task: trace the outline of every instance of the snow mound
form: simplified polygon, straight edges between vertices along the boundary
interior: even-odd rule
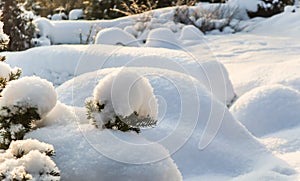
[[[83,10],[81,9],[74,9],[70,11],[69,14],[69,20],[77,20],[83,18]]]
[[[100,30],[97,34],[95,38],[95,44],[105,44],[114,45],[131,46],[136,46],[138,47],[139,45],[135,37],[134,36],[119,28],[105,28],[107,29]]]
[[[55,117],[59,120],[55,122],[65,122],[65,125],[53,125],[49,127],[42,128],[29,133],[26,137],[34,138],[45,141],[54,145],[56,152],[54,159],[61,171],[61,176],[62,180],[70,180],[75,181],[88,180],[92,181],[105,180],[109,180],[136,181],[142,179],[146,181],[159,180],[159,181],[168,180],[181,181],[182,177],[176,165],[172,159],[166,157],[169,155],[168,151],[159,144],[150,142],[146,140],[141,136],[133,133],[108,130],[101,130],[97,129],[93,126],[88,124],[86,118],[84,124],[75,124],[82,118],[74,116],[67,122],[61,113]],[[159,156],[167,159],[149,163],[147,161],[157,158]],[[73,108],[68,108],[66,112],[74,112]],[[81,117],[85,117],[84,107],[82,112]],[[56,111],[50,114],[58,114]],[[78,110],[75,114],[79,114]]]
[[[186,25],[188,26],[184,26],[181,32],[180,38],[178,39],[183,40],[199,40],[203,39],[204,34],[197,28],[193,25]]]
[[[300,123],[299,116],[300,118],[300,94],[297,90],[281,85],[269,85],[256,88],[248,92],[239,98],[233,105],[230,109],[230,111],[240,122],[246,126],[246,128],[256,136],[262,136],[276,132],[285,129],[294,127]]]
[[[244,126],[234,119],[227,109],[225,105],[216,100],[197,80],[190,76],[180,73],[163,69],[153,68],[127,68],[136,73],[147,77],[158,100],[158,125],[153,128],[141,130],[141,135],[150,141],[158,143],[164,146],[170,153],[182,174],[185,179],[191,177],[203,175],[225,175],[232,178],[241,174],[253,172],[252,170],[262,169],[261,175],[266,174],[275,167],[292,170],[285,163],[275,158],[246,130]],[[78,105],[93,94],[93,89],[99,80],[112,73],[119,70],[115,68],[111,69],[105,69],[90,73],[84,74],[62,85],[57,89],[60,99],[68,103],[72,102]],[[69,96],[71,91],[74,96]],[[266,165],[263,161],[270,164]],[[81,84],[84,80],[85,84]]]
[[[174,33],[168,28],[156,28],[158,29],[151,30],[148,35],[145,46],[148,47],[168,48],[171,49],[181,49],[181,45],[177,38],[176,38]]]
[[[1,100],[4,105],[11,105],[28,104],[37,107],[39,115],[43,118],[53,109],[56,104],[57,99],[57,95],[52,84],[46,80],[38,77],[33,76],[31,77],[24,77],[17,80],[12,81],[3,89],[2,96],[3,96]]]
[[[104,107],[101,111],[102,121],[107,123],[107,120],[112,120],[116,116],[127,117],[133,114],[134,112],[138,114],[138,117],[143,118],[149,117],[154,120],[157,120],[157,111],[158,113],[157,100],[153,94],[153,90],[147,79],[138,75],[132,71],[130,71],[125,68],[119,71],[113,72],[105,77],[99,81],[98,85],[95,87],[93,95],[94,95],[94,100],[101,105],[104,105]]]

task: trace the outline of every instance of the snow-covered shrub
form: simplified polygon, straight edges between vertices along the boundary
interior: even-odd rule
[[[52,109],[56,103],[57,97],[56,93],[52,84],[45,80],[37,77],[25,77],[18,80],[11,81],[3,90],[2,94],[2,98],[0,100],[0,136],[1,134],[0,146],[2,149],[6,149],[12,140],[18,140],[23,139],[24,135],[31,130],[34,126],[35,122],[40,120],[46,116]]]
[[[164,48],[175,49],[179,49],[181,48],[181,44],[178,40],[173,32],[168,28],[158,28],[153,30],[148,34],[148,35],[145,46],[152,47]]]
[[[9,81],[15,80],[19,78],[21,74],[21,69],[17,68],[13,68],[13,70],[7,63],[3,62],[5,61],[5,57],[1,57],[0,55],[0,96],[1,98],[1,93],[6,86]]]
[[[105,28],[107,29],[100,30],[97,34],[95,38],[95,44],[109,44],[113,45],[132,46],[139,46],[139,45],[135,37],[119,28]],[[112,38],[113,37],[115,38]]]
[[[56,181],[60,180],[60,172],[55,163],[51,160],[50,156],[54,156],[54,151],[53,146],[36,140],[29,139],[25,140],[14,141],[10,144],[9,149],[4,152],[5,153],[0,154],[0,176],[1,180],[12,180],[16,181],[33,180],[45,180],[43,181],[49,180]]]
[[[174,16],[174,20],[175,22],[179,22],[184,24],[193,25],[200,29],[203,33],[208,32],[216,29],[222,31],[226,27],[231,26],[231,22],[238,13],[239,11],[237,7],[228,5],[220,4],[219,5],[213,4],[215,5],[203,6],[199,6],[193,9],[191,9],[185,6],[177,8],[175,13]],[[233,30],[236,27],[232,27]]]
[[[81,9],[74,9],[70,11],[69,14],[69,20],[76,20],[83,19],[83,10]]]
[[[155,126],[157,119],[158,107],[156,97],[154,96],[152,87],[146,78],[138,75],[134,72],[123,69],[123,70],[112,73],[103,78],[94,89],[93,100],[89,100],[86,104],[88,119],[97,127],[125,131],[123,132],[130,131],[140,132],[140,128]]]
[[[280,85],[269,85],[256,88],[248,92],[243,95],[234,103],[230,109],[231,113],[254,135],[259,137],[289,128],[295,127],[295,126],[300,124],[299,118],[300,116],[300,92],[296,90],[286,86]]]
[[[262,0],[257,3],[257,10],[255,11],[248,11],[248,14],[250,18],[257,17],[269,17],[282,12],[284,11],[285,6],[292,5],[294,4],[294,0]]]

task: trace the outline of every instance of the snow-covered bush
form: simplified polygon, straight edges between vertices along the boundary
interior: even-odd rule
[[[24,135],[28,132],[33,128],[35,123],[45,117],[52,109],[56,103],[57,97],[56,93],[52,84],[45,80],[37,77],[25,77],[18,80],[11,81],[3,90],[2,94],[2,98],[0,100],[0,127],[1,133],[0,147],[5,150],[9,145],[12,140],[18,140],[23,139]]]
[[[95,44],[109,44],[114,45],[131,46],[139,46],[139,45],[135,37],[127,32],[126,32],[119,28],[105,28],[107,29],[100,30],[97,34],[95,38]],[[115,38],[112,38],[113,37]]]
[[[154,96],[152,87],[146,78],[138,75],[134,72],[123,69],[123,70],[114,72],[108,75],[99,81],[98,85],[95,87],[93,95],[94,96],[93,100],[87,101],[86,106],[88,114],[88,118],[97,127],[125,131],[123,132],[130,131],[140,132],[140,128],[155,126],[157,119],[158,107],[156,97]]]
[[[10,144],[9,149],[4,152],[5,153],[0,154],[0,176],[1,180],[12,180],[16,181],[33,180],[45,180],[43,181],[49,180],[56,181],[60,180],[60,172],[55,163],[51,160],[50,156],[54,156],[54,150],[52,145],[41,142],[37,140],[27,139],[29,140],[22,140],[14,141]]]
[[[81,9],[74,9],[70,11],[69,14],[69,20],[76,20],[83,19],[83,10]]]
[[[15,80],[19,78],[21,74],[21,69],[17,68],[13,68],[13,70],[7,63],[3,62],[5,61],[5,57],[1,57],[0,55],[0,96],[1,98],[1,93],[6,86],[9,81]]]
[[[235,6],[221,4],[217,5],[218,4],[214,4],[212,5],[204,6],[199,6],[195,8],[192,9],[186,6],[178,7],[174,15],[174,21],[189,25],[193,25],[200,29],[203,33],[208,32],[216,29],[222,32],[225,27],[232,26],[231,22],[238,13],[239,11],[237,7]],[[235,26],[230,28],[235,29]]]
[[[289,128],[295,127],[295,126],[300,124],[299,118],[300,116],[300,92],[296,90],[286,86],[280,85],[269,85],[256,88],[248,92],[243,95],[234,103],[230,109],[231,113],[252,133],[256,136],[263,136]]]
[[[148,34],[148,35],[145,46],[152,47],[164,48],[175,49],[179,49],[181,48],[181,44],[178,40],[173,32],[168,28],[158,28],[153,30]]]

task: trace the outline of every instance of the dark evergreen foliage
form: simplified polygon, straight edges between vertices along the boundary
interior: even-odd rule
[[[1,0],[0,3],[0,7],[2,11],[3,15],[3,19],[2,19],[4,24],[3,31],[10,37],[10,41],[7,47],[7,50],[12,51],[19,51],[27,49],[31,47],[32,47],[31,42],[32,39],[34,35],[35,27],[32,22],[32,19],[28,19],[28,17],[23,16],[22,11],[20,7],[15,0]]]

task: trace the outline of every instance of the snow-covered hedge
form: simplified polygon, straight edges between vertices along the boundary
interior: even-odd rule
[[[157,121],[157,117],[158,107],[156,98],[153,93],[153,89],[146,78],[134,73],[133,71],[129,71],[125,68],[108,75],[99,81],[98,85],[95,87],[93,95],[94,96],[93,100],[88,101],[86,106],[88,110],[88,118],[91,119],[92,123],[98,127],[124,131],[134,131],[139,132],[141,128],[154,126]]]
[[[0,154],[0,176],[1,180],[9,181],[10,180],[18,181],[31,180],[56,181],[60,181],[60,172],[55,163],[51,160],[50,156],[54,156],[54,151],[53,146],[36,140],[29,139],[27,140],[23,140],[13,141],[10,145],[9,149],[4,152]]]
[[[0,58],[2,61],[0,60],[0,96],[1,98],[1,93],[8,83],[10,81],[15,80],[19,78],[21,74],[21,69],[14,67],[16,68],[11,68],[10,65],[4,62],[5,58],[0,56]]]
[[[9,42],[9,36],[4,33],[3,30],[3,26],[4,26],[3,22],[0,21],[0,50],[5,48]]]

